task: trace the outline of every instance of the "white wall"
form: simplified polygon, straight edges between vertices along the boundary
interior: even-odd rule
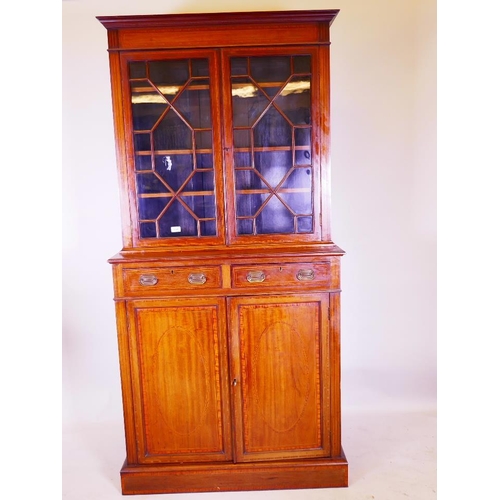
[[[431,0],[344,0],[330,1],[313,0],[307,3],[308,10],[338,8],[342,10],[332,26],[332,175],[334,241],[346,251],[342,271],[342,355],[344,407],[388,406],[401,407],[435,404],[436,335],[436,89],[436,35],[435,2]],[[63,413],[64,421],[70,423],[121,419],[121,401],[111,271],[106,260],[121,249],[120,220],[109,79],[106,31],[94,16],[111,15],[259,10],[300,10],[305,4],[296,0],[252,3],[222,0],[181,2],[76,0],[63,2]]]

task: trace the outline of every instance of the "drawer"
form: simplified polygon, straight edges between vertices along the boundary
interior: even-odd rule
[[[233,288],[252,287],[260,288],[265,287],[285,286],[324,287],[329,288],[332,282],[331,269],[331,264],[327,262],[318,262],[314,263],[302,262],[300,263],[268,264],[258,265],[236,265],[232,266],[232,284]]]
[[[222,284],[221,271],[220,266],[205,266],[201,267],[172,267],[127,269],[123,269],[123,284],[125,293],[134,295],[149,294],[157,292],[166,292],[178,290],[195,290],[221,288]]]

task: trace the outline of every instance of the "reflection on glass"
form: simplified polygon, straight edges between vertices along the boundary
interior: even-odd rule
[[[172,154],[170,155],[161,155],[155,157],[155,170],[158,176],[162,178],[169,187],[175,191],[179,190],[192,174],[193,172],[193,156],[185,154]]]
[[[286,203],[293,214],[298,215],[307,215],[311,214],[312,210],[312,203],[311,194],[306,192],[295,192],[289,193],[283,192],[285,193],[280,193],[280,196],[285,203]]]
[[[293,166],[292,161],[292,156],[290,151],[267,151],[265,152],[255,152],[255,168],[262,176],[273,188],[278,186],[278,185]]]

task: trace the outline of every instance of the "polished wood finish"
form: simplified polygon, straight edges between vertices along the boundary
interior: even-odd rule
[[[231,350],[235,412],[237,425],[235,443],[237,462],[322,457],[330,455],[329,422],[323,418],[329,414],[329,397],[328,346],[329,340],[328,317],[328,294],[254,297],[236,298],[230,300]]]
[[[98,17],[107,30],[122,214],[123,249],[110,260],[113,272],[127,456],[121,472],[123,494],[341,487],[348,485],[348,465],[341,446],[340,391],[340,259],[345,252],[331,241],[330,213],[329,28],[339,11],[309,11]],[[236,109],[248,109],[248,122],[237,123]]]
[[[226,339],[225,304],[222,298],[198,299],[128,301],[127,314],[130,319],[131,363],[139,463],[173,462],[229,461],[231,457]]]
[[[198,464],[194,465],[186,465],[182,467],[165,465],[157,466],[130,466],[124,463],[121,476],[123,494],[136,494],[197,492],[292,489],[342,487],[348,486],[348,471],[346,458],[343,453],[337,457],[339,458],[270,462],[256,464],[252,463],[238,463],[211,465]]]

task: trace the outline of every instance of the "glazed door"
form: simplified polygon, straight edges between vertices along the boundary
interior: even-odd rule
[[[130,164],[127,181],[132,203],[130,210],[135,246],[155,246],[193,244],[210,245],[224,243],[223,189],[219,83],[219,66],[215,51],[197,51],[153,52],[137,52],[121,54],[125,125],[130,129],[126,135],[127,157]]]
[[[322,120],[318,98],[321,92],[317,48],[267,49],[228,49],[223,52],[223,78],[225,135],[225,158],[229,190],[228,203],[229,208],[228,229],[230,241],[234,243],[302,241],[320,240],[321,236],[320,211],[320,196],[322,151],[320,141]]]
[[[130,332],[133,399],[139,463],[165,463],[219,461],[231,460],[232,455],[231,448],[227,362],[225,311],[225,301],[219,298],[198,298],[194,299],[148,300],[136,300],[128,302],[127,311]]]
[[[232,371],[232,384],[236,419],[235,448],[237,461],[246,461],[322,457],[330,454],[330,402],[328,300],[327,293],[300,296],[250,297],[230,299],[230,312]]]

